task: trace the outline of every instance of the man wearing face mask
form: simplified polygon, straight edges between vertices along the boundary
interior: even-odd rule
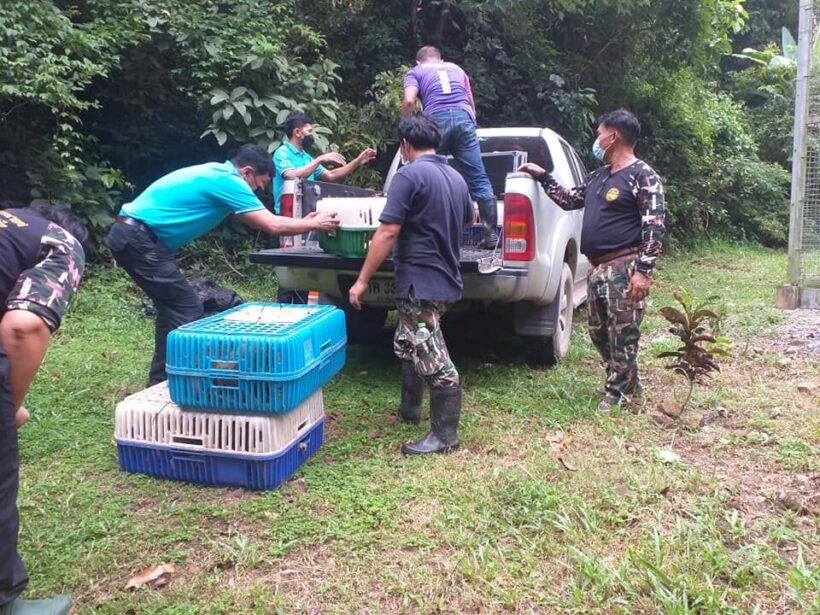
[[[606,370],[605,393],[598,410],[607,413],[612,407],[638,400],[642,394],[637,362],[641,322],[656,260],[661,251],[665,232],[665,202],[663,188],[658,176],[649,165],[635,156],[634,148],[640,133],[640,125],[633,113],[620,109],[601,116],[598,121],[597,136],[592,152],[605,165],[592,173],[583,185],[569,190],[558,184],[543,168],[529,162],[518,170],[529,173],[542,183],[548,196],[559,206],[567,210],[585,208],[580,249],[593,265],[588,278],[588,307],[590,336],[602,358]]]
[[[450,358],[440,325],[441,318],[451,304],[460,299],[463,285],[459,267],[459,250],[463,228],[473,221],[473,208],[468,189],[462,177],[448,165],[445,157],[435,154],[441,138],[439,127],[430,116],[418,113],[402,118],[398,129],[402,157],[407,163],[396,172],[387,194],[386,204],[357,280],[349,292],[349,302],[358,310],[371,277],[395,246],[395,284],[399,319],[394,338],[394,352],[402,362],[401,372],[402,392],[398,415],[405,422],[420,424],[425,382],[430,386],[431,430],[420,440],[402,445],[403,454],[414,455],[446,452],[458,447],[457,429],[461,411],[461,388],[459,374]]]
[[[331,231],[339,225],[335,214],[317,214],[301,219],[277,216],[267,210],[255,193],[269,185],[274,171],[270,156],[265,148],[257,145],[242,145],[232,159],[223,163],[207,163],[177,170],[155,181],[135,199],[122,207],[107,237],[107,243],[115,260],[152,300],[157,310],[154,353],[149,374],[149,386],[165,380],[166,336],[173,329],[203,317],[203,307],[196,293],[184,277],[172,252],[214,228],[228,216],[234,214],[245,224],[273,235],[295,235],[314,230]]]
[[[376,156],[376,151],[372,148],[366,148],[354,159],[347,163],[341,153],[329,152],[314,158],[305,150],[312,148],[315,139],[313,133],[314,128],[311,119],[302,111],[292,111],[287,117],[284,123],[286,139],[274,153],[273,160],[275,167],[273,186],[276,213],[280,213],[280,204],[284,180],[288,179],[303,178],[313,181],[340,182],[358,168],[373,160]],[[322,163],[331,164],[339,167],[332,170],[326,169]]]
[[[376,158],[376,151],[372,148],[366,148],[348,164],[340,153],[329,152],[314,158],[307,152],[314,144],[313,125],[310,117],[300,111],[292,111],[285,120],[284,127],[286,138],[274,153],[273,160],[275,171],[273,182],[274,205],[276,214],[280,213],[282,191],[285,179],[303,178],[312,181],[340,182],[360,167]],[[307,291],[297,291],[280,288],[276,300],[282,303],[306,303]],[[338,168],[331,170],[325,168],[321,163],[337,165]]]

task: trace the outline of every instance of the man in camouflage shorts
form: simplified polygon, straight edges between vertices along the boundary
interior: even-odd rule
[[[85,265],[85,253],[81,244],[89,235],[80,221],[66,210],[49,207],[36,208],[0,210],[0,306],[0,615],[12,612],[12,608],[46,614],[67,613],[71,606],[70,597],[63,596],[48,600],[24,601],[17,598],[27,585],[28,575],[17,550],[19,518],[16,502],[19,483],[19,463],[17,429],[29,419],[23,401],[45,354],[50,336],[60,325],[62,317],[80,282]]]
[[[459,447],[457,429],[460,416],[462,391],[459,375],[449,355],[441,329],[441,318],[451,304],[460,299],[463,284],[458,266],[462,229],[473,220],[473,209],[466,183],[456,171],[448,166],[446,158],[435,153],[441,138],[440,129],[431,116],[415,113],[402,119],[399,126],[403,165],[394,177],[387,195],[387,202],[380,218],[380,225],[371,242],[366,259],[357,280],[350,290],[349,299],[352,306],[359,309],[370,278],[396,245],[394,256],[396,293],[400,320],[394,338],[394,352],[402,362],[402,399],[397,413],[403,421],[420,424],[424,384],[429,384],[431,425],[429,433],[419,440],[402,446],[404,454],[442,453]]]
[[[620,109],[600,116],[593,153],[605,165],[592,173],[582,186],[570,188],[561,185],[542,168],[529,162],[519,169],[531,174],[542,183],[547,194],[557,205],[567,210],[585,208],[580,250],[590,261],[587,298],[590,336],[603,361],[606,373],[604,396],[598,407],[600,412],[609,412],[611,408],[640,397],[642,393],[637,361],[641,322],[656,260],[661,251],[665,230],[665,200],[661,182],[654,170],[634,155],[634,147],[640,133],[640,125],[633,113]]]

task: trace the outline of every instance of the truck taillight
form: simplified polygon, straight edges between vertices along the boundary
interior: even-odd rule
[[[282,194],[280,198],[280,215],[288,217],[293,217],[294,194],[290,193],[291,194]]]
[[[528,261],[533,260],[535,253],[535,236],[533,211],[531,202],[526,196],[519,194],[506,194],[504,198],[504,228],[503,241],[504,245],[503,254],[504,260],[517,261]]]
[[[293,218],[294,200],[294,195],[292,192],[287,194],[283,193],[280,198],[280,215]],[[281,248],[285,248],[294,247],[295,243],[295,238],[292,236],[281,236],[279,244]]]

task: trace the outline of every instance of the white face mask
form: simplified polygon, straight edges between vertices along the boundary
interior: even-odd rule
[[[411,162],[407,156],[406,157],[404,143],[403,141],[400,145],[400,158],[402,166],[405,166],[411,163]]]

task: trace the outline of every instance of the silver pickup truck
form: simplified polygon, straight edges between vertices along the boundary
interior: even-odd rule
[[[510,324],[513,332],[523,338],[532,359],[550,364],[565,356],[569,348],[573,309],[586,300],[587,259],[579,252],[583,210],[565,212],[547,196],[540,184],[527,175],[513,170],[523,161],[533,162],[547,169],[560,184],[569,188],[582,183],[587,173],[573,148],[554,131],[544,128],[498,128],[477,130],[483,157],[497,199],[503,234],[497,250],[482,250],[465,244],[461,249],[460,265],[464,283],[463,298],[452,310],[452,319],[465,310],[484,311]],[[273,266],[280,284],[288,288],[317,290],[348,312],[348,334],[351,339],[364,338],[383,327],[388,309],[393,308],[393,261],[386,260],[371,281],[362,312],[353,311],[347,302],[348,290],[355,280],[363,260],[326,254],[313,244],[296,241],[292,247],[259,251],[251,255],[251,262]],[[282,209],[299,216],[306,209],[301,205],[306,191],[297,181],[290,181],[284,186],[288,206]],[[397,152],[387,177],[385,193],[400,163]]]

